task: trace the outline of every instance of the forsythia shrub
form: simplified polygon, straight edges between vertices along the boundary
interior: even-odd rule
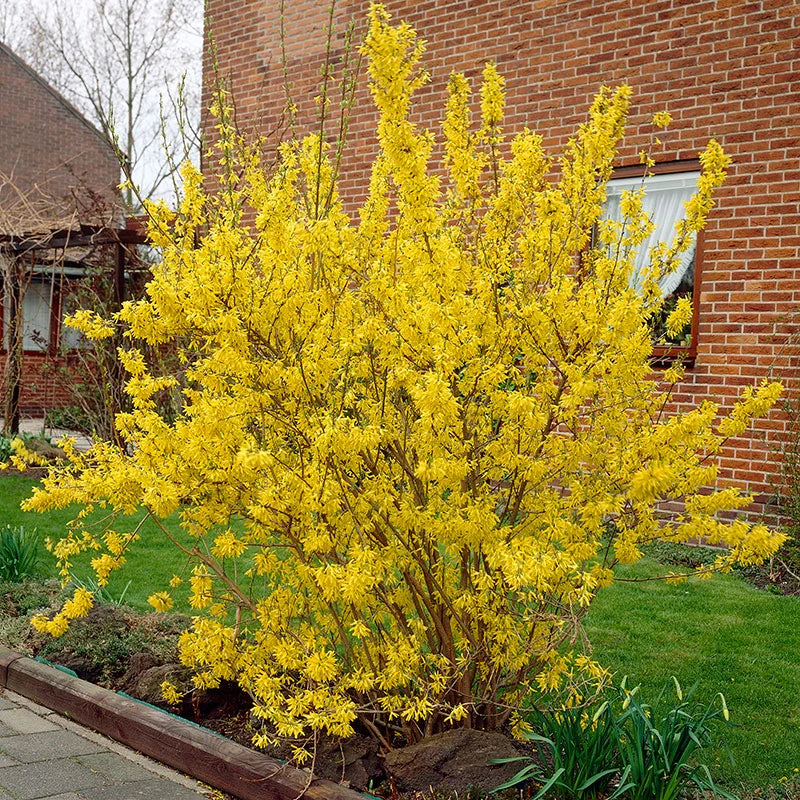
[[[267,175],[237,137],[224,102],[217,104],[219,191],[208,193],[196,169],[184,166],[185,194],[177,213],[151,205],[150,235],[163,253],[143,300],[127,303],[113,321],[81,315],[84,333],[103,337],[119,324],[134,345],[176,347],[183,367],[183,412],[171,422],[161,417],[153,397],[179,379],[156,371],[134,346],[121,352],[134,409],[116,419],[125,448],[102,442],[52,472],[26,505],[42,511],[72,503],[110,507],[120,517],[143,507],[156,520],[178,514],[183,533],[170,536],[190,562],[194,625],[181,639],[182,660],[196,668],[198,686],[236,679],[251,695],[268,733],[295,737],[312,730],[347,736],[356,718],[386,742],[390,723],[412,739],[457,723],[496,729],[543,693],[604,678],[602,668],[569,650],[591,598],[614,580],[613,566],[638,560],[641,544],[662,536],[679,542],[700,537],[730,547],[715,566],[754,563],[774,553],[782,537],[762,526],[717,520],[716,513],[748,502],[734,487],[700,493],[716,481],[713,453],[777,399],[777,383],[748,391],[720,423],[714,402],[671,417],[662,413],[681,368],[653,376],[648,322],[660,309],[659,275],[672,270],[710,210],[728,160],[714,140],[704,150],[702,176],[672,245],[657,248],[642,292],[629,287],[634,250],[652,228],[636,191],[624,199],[625,224],[602,220],[605,188],[625,125],[630,89],[602,90],[555,171],[538,135],[526,128],[508,143],[502,136],[504,81],[489,64],[480,90],[481,122],[472,128],[466,78],[452,75],[443,128],[445,178],[431,168],[434,135],[409,121],[412,94],[428,77],[418,66],[423,46],[404,23],[393,27],[381,7],[372,8],[365,44],[380,146],[359,218],[346,214],[336,190],[334,162],[318,134],[280,146],[278,166]],[[80,517],[55,550],[67,575],[72,555],[92,547],[99,585],[120,565],[136,531],[86,529]],[[37,618],[38,627],[57,633],[90,602],[83,594],[53,619]],[[684,498],[685,512],[661,528],[654,506],[665,498]],[[681,303],[667,324],[679,330],[691,310]],[[166,611],[172,602],[167,590],[153,595],[153,606]]]

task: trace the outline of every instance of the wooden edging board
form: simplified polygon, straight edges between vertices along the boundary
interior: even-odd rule
[[[315,779],[309,782],[309,774],[180,719],[16,653],[0,646],[0,685],[176,769],[243,800],[296,800],[301,796],[310,800],[366,800],[367,796],[330,781]]]

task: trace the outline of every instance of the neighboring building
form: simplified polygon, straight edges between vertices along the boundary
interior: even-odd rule
[[[413,3],[385,2],[395,20],[406,19],[428,43],[424,60],[433,80],[416,95],[418,121],[435,129],[441,119],[447,75],[455,69],[478,81],[484,62],[494,60],[507,82],[507,134],[528,126],[537,130],[553,153],[558,153],[582,121],[594,94],[602,84],[630,83],[636,93],[617,175],[622,179],[652,138],[652,114],[665,108],[675,117],[657,154],[660,188],[674,200],[685,190],[686,174],[697,169],[696,157],[710,137],[717,137],[734,162],[697,249],[695,263],[687,265],[675,290],[694,293],[696,313],[691,339],[676,346],[692,363],[673,406],[683,409],[709,399],[729,408],[742,389],[770,374],[787,382],[792,397],[797,397],[798,356],[789,337],[798,330],[794,313],[800,306],[800,126],[796,118],[800,92],[800,5],[782,0],[651,0],[526,0],[419,0]],[[208,0],[219,73],[231,82],[240,126],[267,135],[279,126],[284,97],[278,0]],[[324,34],[329,4],[308,0],[285,3],[287,67],[293,98],[299,107],[299,130],[313,125],[316,106],[313,99],[326,55]],[[722,455],[720,474],[757,494],[756,513],[774,494],[782,443],[791,432],[787,418],[778,408],[748,433],[729,442]],[[374,143],[374,113],[363,86],[353,116],[341,187],[354,201],[364,195]],[[364,18],[368,0],[339,0],[336,5],[334,55],[341,55],[342,35],[350,20]],[[210,104],[211,60],[206,53],[205,107]]]
[[[20,192],[33,202],[45,198],[58,204],[51,212],[55,221],[77,211],[86,212],[87,192],[99,195],[109,207],[116,201],[116,186],[120,179],[119,162],[113,149],[100,131],[70,103],[8,48],[0,42],[0,177],[0,208],[8,203],[17,204]]]
[[[51,243],[53,247],[30,250],[26,258],[32,277],[21,301],[25,322],[23,340],[24,351],[20,402],[23,410],[37,413],[68,401],[63,377],[51,369],[60,340],[61,292],[69,278],[81,274],[80,260],[87,255],[87,248],[74,248],[65,256],[64,243],[77,244],[81,226],[99,229],[119,221],[120,217],[116,202],[120,171],[116,154],[103,135],[64,98],[8,48],[0,42],[0,258],[10,259],[13,249],[8,242]],[[6,283],[3,287],[3,301],[0,380],[5,386],[10,305],[10,272],[5,268]],[[70,230],[69,236],[57,235]]]

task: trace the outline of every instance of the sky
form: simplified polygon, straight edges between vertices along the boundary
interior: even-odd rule
[[[164,165],[164,150],[159,133],[161,108],[165,109],[168,122],[166,127],[168,143],[173,144],[178,140],[177,125],[169,119],[173,105],[169,98],[177,96],[177,88],[181,75],[185,75],[187,104],[192,117],[198,118],[201,75],[203,0],[173,0],[185,6],[181,17],[184,21],[167,43],[164,54],[147,74],[144,94],[141,100],[142,114],[138,124],[136,142],[148,145],[139,156],[134,166],[138,183],[145,187],[150,186]],[[97,123],[97,116],[78,88],[78,80],[64,69],[58,70],[58,58],[44,56],[44,48],[29,48],[32,40],[28,27],[33,16],[49,16],[51,30],[57,27],[52,21],[55,5],[51,0],[0,0],[0,38],[58,89],[91,121]],[[83,66],[76,60],[75,65],[84,76],[91,74],[91,69],[102,63],[103,49],[97,36],[89,38],[99,5],[123,7],[128,3],[141,13],[141,23],[135,27],[142,33],[140,47],[146,47],[156,39],[156,16],[167,0],[69,0],[58,5],[66,15],[78,20],[77,35],[83,37],[91,64]],[[171,181],[166,181],[154,195],[169,200],[173,195]],[[117,130],[126,130],[124,115],[115,110]]]

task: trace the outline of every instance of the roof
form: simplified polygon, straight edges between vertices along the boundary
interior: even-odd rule
[[[148,241],[146,233],[139,228],[121,228],[108,225],[93,225],[77,223],[71,227],[57,228],[22,235],[0,234],[0,254],[9,254],[16,255],[50,249],[59,249],[79,247],[89,247],[100,244],[114,243],[125,244],[142,244]]]
[[[21,69],[53,96],[62,106],[105,144],[113,152],[113,147],[104,134],[90,121],[66,98],[6,45],[0,42],[0,52],[6,55]]]

